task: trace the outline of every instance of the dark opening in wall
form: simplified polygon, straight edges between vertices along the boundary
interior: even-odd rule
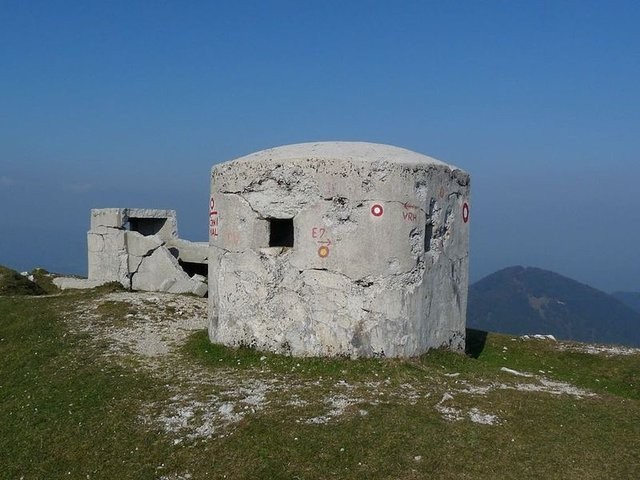
[[[425,253],[426,252],[430,251],[430,245],[433,234],[433,226],[429,221],[425,226],[424,248]]]
[[[433,217],[435,206],[435,199],[431,198],[428,211],[426,215],[426,220],[424,238],[424,251],[426,252],[430,251],[431,242],[433,235]]]
[[[195,274],[201,275],[207,277],[208,273],[208,264],[206,263],[184,262],[179,259],[179,263],[182,268],[189,276],[193,276]]]
[[[273,218],[269,220],[270,233],[269,236],[269,247],[294,247],[294,230],[293,219],[275,219]]]
[[[129,217],[129,228],[131,231],[135,231],[145,236],[154,235],[160,232],[160,231],[164,226],[166,222],[167,218],[135,218]]]

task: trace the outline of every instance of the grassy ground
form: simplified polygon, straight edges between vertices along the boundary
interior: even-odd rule
[[[0,478],[14,479],[101,478],[107,479],[290,478],[310,479],[329,478],[573,478],[577,479],[640,478],[640,355],[596,355],[562,348],[553,341],[525,341],[506,336],[470,332],[468,356],[436,351],[414,360],[295,359],[243,349],[233,350],[210,344],[204,331],[195,331],[169,353],[136,354],[135,345],[115,349],[116,342],[126,342],[137,332],[146,332],[140,322],[177,321],[188,299],[168,305],[149,296],[137,303],[126,302],[104,290],[45,297],[0,297]],[[78,318],[86,319],[88,328],[79,328]],[[214,412],[217,420],[207,423],[207,415]]]
[[[15,271],[0,265],[0,295],[41,295],[47,292],[36,283],[23,276],[19,273]]]

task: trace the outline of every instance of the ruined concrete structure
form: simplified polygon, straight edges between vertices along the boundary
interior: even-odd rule
[[[58,278],[53,281],[61,288],[90,288],[107,282],[116,281],[133,290],[158,291],[177,293],[192,293],[203,296],[207,293],[206,279],[208,247],[206,242],[196,243],[178,238],[176,214],[174,210],[162,210],[126,208],[91,209],[91,224],[87,235],[88,251],[88,279]]]
[[[211,341],[228,345],[250,345],[260,349],[301,356],[326,355],[408,357],[418,355],[433,347],[464,348],[468,274],[469,175],[462,170],[426,156],[396,147],[369,143],[331,142],[285,146],[259,152],[213,167],[211,175],[209,277],[209,334]]]

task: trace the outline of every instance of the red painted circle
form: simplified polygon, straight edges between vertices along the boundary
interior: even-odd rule
[[[318,255],[322,258],[324,258],[328,256],[329,254],[329,248],[326,246],[321,246],[318,250]]]
[[[463,205],[462,211],[462,215],[464,223],[467,223],[469,219],[469,207],[467,203],[465,202]]]
[[[371,214],[377,217],[379,217],[383,215],[384,211],[382,205],[378,204],[374,204],[371,208]]]

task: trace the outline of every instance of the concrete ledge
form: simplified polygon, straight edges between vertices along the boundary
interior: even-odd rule
[[[53,279],[54,285],[63,290],[70,289],[89,289],[97,287],[106,283],[108,283],[108,280],[95,280],[78,278],[70,277],[57,277]]]

